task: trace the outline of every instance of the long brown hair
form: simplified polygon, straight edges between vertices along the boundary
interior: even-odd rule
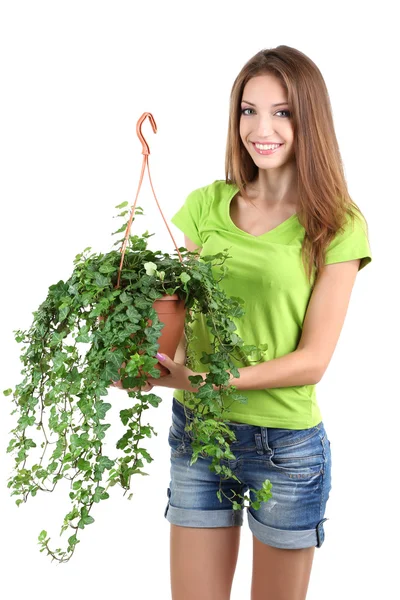
[[[261,50],[244,65],[235,80],[231,91],[229,120],[225,164],[225,178],[227,184],[236,184],[243,199],[247,199],[246,186],[257,178],[258,169],[242,142],[239,132],[242,94],[246,83],[257,75],[271,74],[278,78],[286,90],[294,129],[294,148],[298,177],[298,217],[305,230],[302,252],[303,264],[310,282],[322,272],[327,247],[336,234],[342,231],[348,217],[354,220],[358,212],[365,223],[368,236],[368,227],[359,207],[351,198],[348,191],[334,126],[331,106],[325,82],[320,71],[313,61],[297,49],[284,45],[275,48]]]

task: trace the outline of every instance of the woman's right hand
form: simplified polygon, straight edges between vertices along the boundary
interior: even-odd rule
[[[127,388],[123,388],[121,380],[115,381],[111,380],[111,385],[120,389],[128,392],[133,391],[139,391],[146,392],[150,391],[153,387],[153,385],[148,382],[143,386],[141,387]],[[124,361],[121,366],[125,368],[126,364]],[[120,374],[120,370],[118,370],[118,374]],[[114,350],[114,348],[111,349]]]

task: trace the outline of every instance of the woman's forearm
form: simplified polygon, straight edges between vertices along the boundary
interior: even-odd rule
[[[320,373],[319,366],[314,356],[310,355],[304,348],[275,359],[270,360],[254,366],[242,367],[238,369],[240,377],[236,378],[231,377],[229,384],[236,386],[238,390],[251,390],[308,385],[316,384],[320,379]],[[201,373],[204,379],[208,373]],[[214,390],[219,388],[214,385]]]
[[[186,363],[186,340],[185,331],[183,331],[183,333],[181,337],[174,356],[173,361],[181,365],[185,365]]]

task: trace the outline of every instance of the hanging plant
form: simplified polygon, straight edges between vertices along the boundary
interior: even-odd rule
[[[157,434],[152,426],[143,422],[143,414],[150,406],[157,407],[162,399],[155,394],[141,391],[149,377],[159,378],[168,372],[155,358],[158,351],[173,356],[183,332],[190,341],[191,324],[199,312],[205,316],[211,335],[212,354],[203,353],[201,361],[209,370],[204,381],[200,374],[188,377],[193,386],[194,418],[188,427],[192,441],[191,465],[200,457],[212,457],[211,469],[220,475],[220,479],[238,479],[222,460],[236,459],[229,447],[236,437],[226,422],[227,411],[222,398],[241,403],[248,400],[229,384],[230,374],[240,377],[233,359],[244,359],[261,348],[244,344],[236,332],[234,320],[244,315],[242,299],[227,296],[218,284],[226,272],[227,251],[199,259],[197,254],[178,247],[173,254],[149,250],[147,240],[153,234],[130,235],[134,215],[144,214],[136,204],[149,151],[141,135],[140,125],[148,115],[156,132],[153,116],[145,112],[138,123],[137,131],[143,143],[144,163],[136,199],[129,218],[113,235],[126,231],[124,238],[116,241],[114,246],[122,244],[121,250],[90,254],[91,246],[75,257],[73,272],[67,281],[61,280],[49,287],[47,298],[33,314],[34,318],[29,330],[14,330],[16,341],[25,345],[21,355],[23,380],[12,389],[4,390],[3,395],[12,397],[17,422],[7,450],[15,456],[14,472],[7,483],[18,506],[40,491],[52,492],[61,479],[70,481],[71,510],[65,515],[60,534],[69,529],[67,549],[50,549],[48,533],[43,529],[38,538],[42,550],[59,562],[68,562],[77,547],[79,531],[94,522],[92,506],[109,498],[109,488],[117,484],[127,493],[131,488],[131,475],[148,475],[142,468],[153,460],[141,441]],[[105,420],[111,404],[103,400],[112,384],[118,381],[134,403],[132,407],[120,411],[120,419],[126,430],[116,445],[117,452],[111,457],[104,452],[106,433],[110,426]],[[271,484],[267,479],[260,490],[253,490],[255,498],[249,505],[256,509],[271,497]],[[234,509],[243,509],[246,498],[238,494],[231,501]],[[123,210],[116,217],[125,218],[129,211]],[[120,210],[129,204],[125,202],[115,207]],[[80,344],[90,345],[86,352]],[[221,501],[222,488],[216,493]]]

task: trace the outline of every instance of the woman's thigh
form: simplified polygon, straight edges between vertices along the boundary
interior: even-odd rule
[[[171,524],[170,549],[170,560],[171,588],[173,600],[229,600],[238,557],[241,527],[195,528]]]

